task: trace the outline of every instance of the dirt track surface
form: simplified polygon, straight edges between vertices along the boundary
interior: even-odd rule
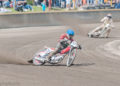
[[[94,28],[100,24],[92,24],[78,25],[79,28],[75,29],[76,34],[75,37],[76,41],[81,44],[83,48],[82,50],[78,52],[76,59],[73,66],[69,68],[65,66],[66,62],[66,58],[61,64],[55,65],[51,65],[47,64],[44,66],[34,66],[30,64],[27,63],[27,60],[31,59],[35,52],[36,52],[40,49],[42,49],[45,45],[53,47],[55,47],[55,46],[60,35],[66,31],[68,27],[62,26],[37,27],[32,27],[28,28],[28,27],[24,28],[14,29],[1,29],[0,32],[0,82],[0,86],[120,86],[120,56],[112,54],[111,52],[105,50],[103,46],[106,44],[115,40],[120,40],[120,23],[115,23],[116,28],[112,30],[112,31],[109,38],[105,39],[91,38],[86,37],[87,32]],[[117,43],[118,47],[120,44]],[[114,47],[117,48],[117,46]]]

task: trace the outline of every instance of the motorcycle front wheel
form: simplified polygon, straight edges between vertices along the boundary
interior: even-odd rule
[[[75,49],[71,50],[70,51],[68,57],[66,66],[69,67],[72,65],[75,59],[77,50]]]

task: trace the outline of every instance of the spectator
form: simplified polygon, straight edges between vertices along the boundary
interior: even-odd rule
[[[90,0],[90,4],[93,5],[94,4],[94,0]]]
[[[56,6],[59,7],[60,7],[60,0],[56,0]]]
[[[81,7],[80,6],[82,2],[81,1],[83,0],[75,0],[75,8]]]
[[[40,6],[43,1],[44,0],[34,0],[34,2],[35,6],[41,7]]]
[[[24,11],[32,10],[31,11],[33,10],[32,6],[29,5],[29,3],[28,5],[26,1],[24,1],[23,4]]]
[[[16,6],[15,9],[17,11],[23,12],[23,3],[20,1],[18,1]]]
[[[35,7],[36,6],[38,6],[39,5],[38,0],[34,0]]]
[[[120,2],[116,3],[115,2],[115,7],[116,9],[120,9]]]
[[[13,8],[13,3],[14,2],[10,1],[10,8]]]
[[[71,0],[66,0],[66,9],[69,10],[70,10],[71,4]]]
[[[46,9],[46,2],[44,0],[41,5],[42,5],[42,11],[44,12]]]
[[[55,7],[55,0],[52,0],[52,7]]]
[[[103,4],[104,2],[104,0],[98,0],[98,4]]]
[[[3,0],[0,0],[0,7],[3,7]]]
[[[28,2],[21,0],[23,1],[18,1],[15,9],[17,11],[21,11],[21,12],[30,10],[34,10],[31,8],[33,7],[28,4],[26,3]]]
[[[10,1],[9,0],[5,0],[3,3],[3,6],[6,8],[10,8]]]
[[[76,0],[72,0],[72,5],[74,10],[76,7],[75,2],[76,4]]]
[[[65,8],[65,0],[61,0],[61,8]]]
[[[76,5],[77,3],[77,5],[79,8],[82,4],[82,0],[77,0]]]
[[[87,0],[87,5],[89,5],[90,4],[90,0]]]

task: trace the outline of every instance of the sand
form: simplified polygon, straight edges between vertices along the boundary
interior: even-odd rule
[[[86,36],[87,32],[91,30],[100,24],[85,24],[76,26],[76,28],[74,27],[76,34],[74,38],[78,43],[82,45],[83,49],[77,51],[77,56],[72,67],[66,67],[66,59],[61,63],[57,65],[53,65],[47,64],[43,66],[33,66],[32,64],[28,64],[27,61],[32,58],[35,53],[36,52],[40,49],[42,49],[46,45],[51,47],[55,47],[58,39],[60,35],[66,31],[68,27],[73,27],[69,26],[52,26],[32,27],[18,28],[8,29],[0,29],[0,86],[120,86],[120,60],[115,58],[120,58],[120,56],[113,54],[107,50],[106,51],[105,45],[116,40],[120,40],[120,23],[115,23],[116,28],[111,31],[110,37],[106,39],[102,38],[101,39],[95,38],[89,38]],[[109,46],[116,50],[117,49],[117,45],[120,45],[119,43],[114,43],[115,46]]]

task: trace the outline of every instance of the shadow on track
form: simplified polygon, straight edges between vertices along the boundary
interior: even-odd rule
[[[79,64],[72,64],[71,66],[79,67],[80,66],[91,66],[96,64],[94,63],[83,63]],[[30,63],[0,63],[1,64],[7,64],[20,65],[25,65],[32,66],[30,65],[35,66],[34,64]],[[59,64],[51,64],[47,63],[44,65],[40,65],[43,66],[66,66],[66,64],[61,64],[63,63]]]
[[[77,66],[75,67],[80,66],[91,66],[96,64],[94,63],[84,63],[82,64],[74,64],[71,66]]]
[[[96,64],[94,63],[85,63],[81,64],[72,64],[71,66],[77,67],[82,66],[91,66]],[[56,66],[54,67],[59,66],[66,66],[66,64],[46,64],[41,66]]]
[[[107,37],[110,38],[120,38],[120,36],[114,36],[112,37]]]

